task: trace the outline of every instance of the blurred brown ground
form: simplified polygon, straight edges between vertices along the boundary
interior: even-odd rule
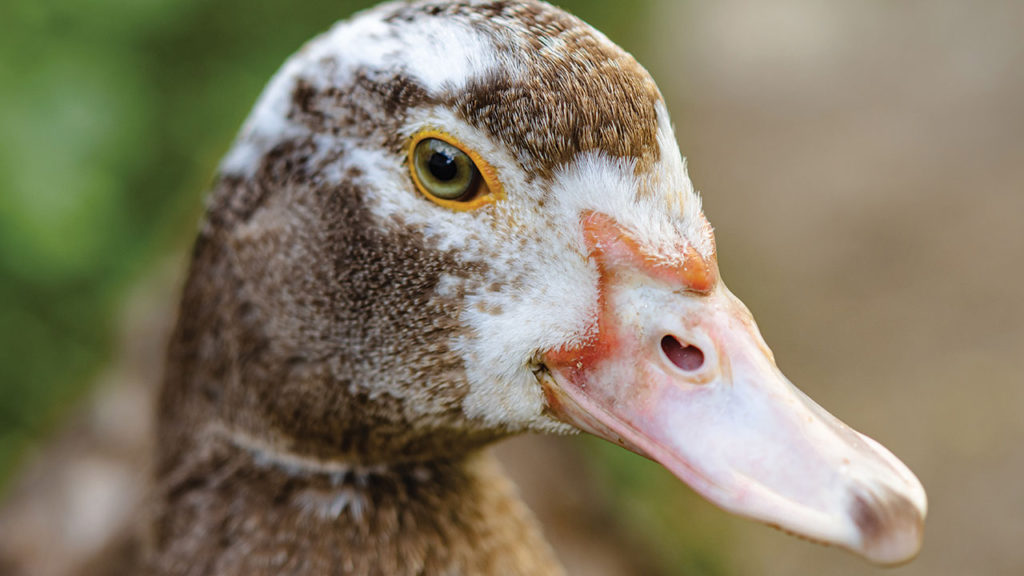
[[[856,2],[727,0],[680,3],[665,0],[652,27],[655,61],[646,63],[669,100],[678,138],[717,235],[723,277],[752,310],[782,369],[798,386],[841,419],[885,444],[918,474],[928,491],[930,508],[923,552],[912,564],[885,573],[895,575],[1024,575],[1024,236],[1024,1],[962,1]],[[847,554],[813,546],[745,522],[729,520],[732,563],[737,574],[869,574],[882,572]]]
[[[681,146],[717,234],[723,277],[753,311],[783,370],[798,386],[847,423],[881,441],[911,466],[929,490],[930,507],[924,551],[912,564],[885,573],[895,575],[1024,575],[1024,312],[1020,290],[1024,277],[1024,2],[855,2],[726,0],[679,3],[663,0],[651,29],[648,65],[669,101]],[[678,483],[660,492],[641,493],[607,482],[600,460],[579,454],[579,440],[524,438],[505,443],[499,451],[561,553],[576,574],[652,573],[652,542],[673,546],[673,533],[687,533],[688,547],[711,543],[723,561],[707,572],[749,575],[882,573],[852,555],[806,543],[713,510]],[[71,487],[44,462],[29,470],[20,490],[64,482],[62,496],[20,500],[17,486],[11,496],[16,508],[0,519],[0,549],[37,546],[35,535],[56,532],[86,552],[104,527],[45,523],[74,508],[89,519],[100,504],[120,505],[120,522],[131,522],[139,469],[118,464],[145,453],[145,382],[153,381],[180,261],[155,276],[127,308],[122,358],[101,379],[101,402],[78,418],[49,460],[91,481]],[[624,522],[615,517],[663,498],[668,520]],[[103,453],[84,453],[74,441],[90,436],[111,439]]]

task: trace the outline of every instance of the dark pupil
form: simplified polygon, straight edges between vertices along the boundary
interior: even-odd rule
[[[453,158],[441,152],[434,152],[430,157],[428,161],[428,167],[432,175],[440,181],[445,182],[449,181],[455,178],[458,172],[458,166]]]

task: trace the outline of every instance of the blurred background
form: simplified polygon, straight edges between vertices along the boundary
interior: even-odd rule
[[[841,419],[885,444],[916,472],[929,491],[930,509],[924,551],[914,563],[885,572],[894,575],[1024,574],[1024,33],[1024,1],[652,0],[637,2],[578,0],[560,2],[636,55],[657,79],[673,115],[680,144],[717,234],[722,276],[753,311],[782,368],[797,385]],[[6,505],[0,516],[0,553],[50,555],[49,573],[59,572],[54,530],[71,554],[87,554],[106,532],[131,519],[147,447],[148,405],[193,233],[216,165],[268,77],[304,40],[370,2],[252,0],[5,0],[0,6],[0,486]],[[883,572],[844,552],[820,547],[726,515],[705,503],[656,465],[594,440],[520,438],[504,444],[499,450],[573,573],[693,575],[874,574]],[[0,559],[0,575],[14,570]]]

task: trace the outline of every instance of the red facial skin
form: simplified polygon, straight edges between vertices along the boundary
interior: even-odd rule
[[[679,247],[678,252],[684,256],[680,262],[678,258],[673,261],[649,253],[611,217],[601,213],[589,211],[581,218],[584,237],[590,256],[595,259],[600,277],[598,288],[598,312],[596,330],[592,330],[593,338],[578,346],[561,348],[544,355],[548,363],[567,367],[569,373],[591,365],[595,359],[611,356],[611,352],[619,347],[615,332],[608,327],[613,318],[605,296],[605,290],[615,272],[613,266],[635,268],[651,278],[688,291],[700,294],[710,293],[718,281],[717,259],[714,250],[708,258],[701,256],[689,243]]]

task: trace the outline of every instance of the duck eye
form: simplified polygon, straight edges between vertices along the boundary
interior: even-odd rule
[[[442,200],[459,201],[472,200],[481,185],[481,175],[475,164],[465,152],[446,142],[436,138],[425,138],[416,143],[413,155],[414,169],[418,182],[425,192]]]
[[[436,204],[453,211],[471,211],[504,198],[504,191],[496,171],[483,157],[448,134],[436,129],[428,128],[414,135],[409,142],[407,163],[415,187],[427,198]]]

